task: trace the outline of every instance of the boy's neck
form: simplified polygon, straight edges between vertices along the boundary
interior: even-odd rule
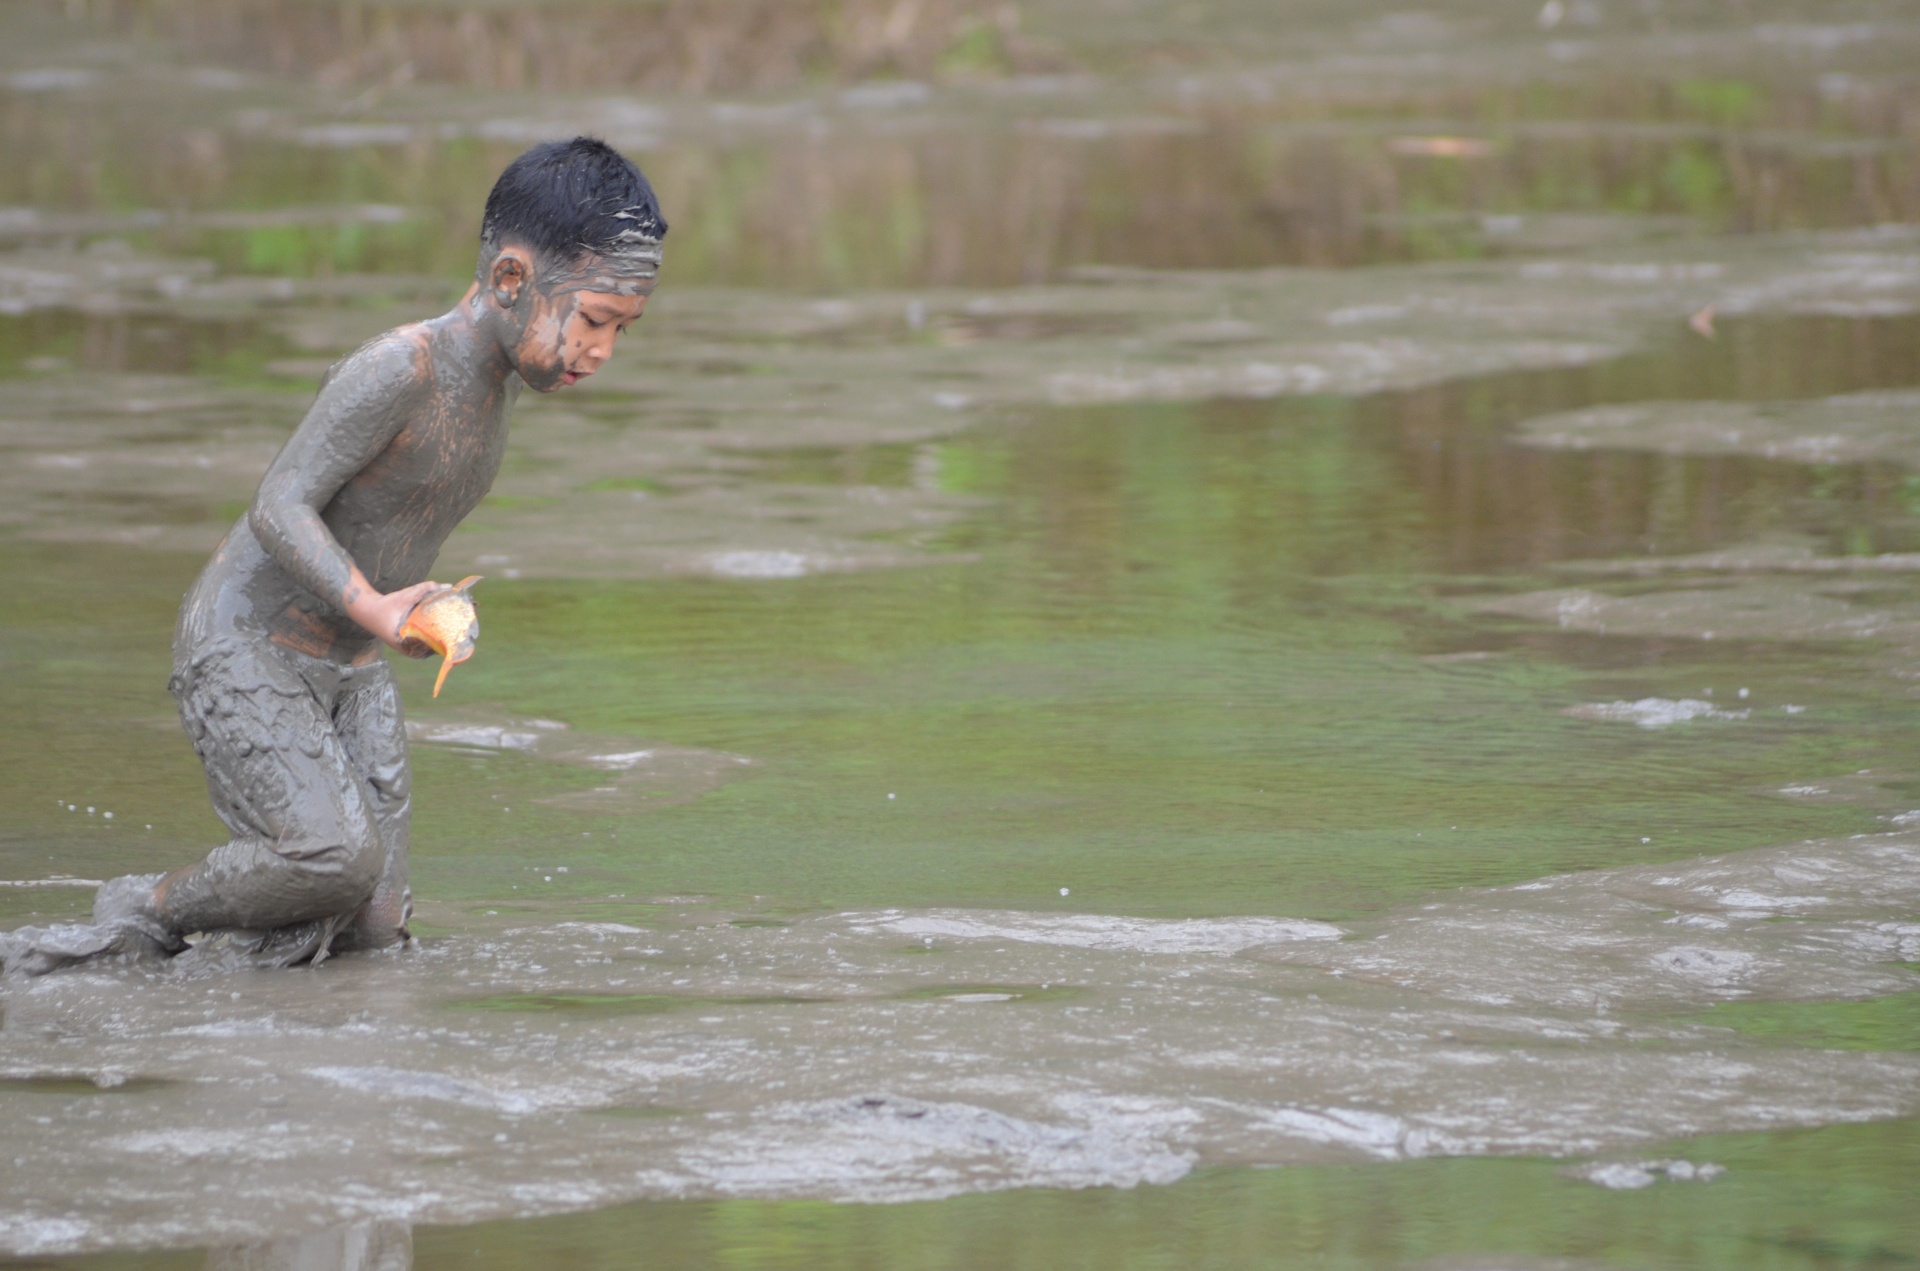
[[[503,383],[515,370],[508,350],[519,335],[517,331],[506,329],[509,324],[507,317],[491,304],[477,279],[456,305],[434,324],[456,337],[459,347],[460,359],[470,371],[487,376],[495,384]]]

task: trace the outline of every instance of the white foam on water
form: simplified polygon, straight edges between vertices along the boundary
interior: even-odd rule
[[[852,916],[852,922],[909,936],[972,940],[1007,940],[1090,949],[1120,950],[1161,954],[1232,954],[1257,946],[1307,940],[1335,940],[1343,934],[1341,928],[1322,922],[1263,918],[1202,919],[1150,919],[1088,914],[1046,915],[1011,912],[936,911],[914,915]]]
[[[1596,1162],[1570,1168],[1563,1172],[1569,1176],[1611,1190],[1639,1190],[1654,1186],[1664,1179],[1670,1182],[1710,1182],[1726,1173],[1725,1167],[1712,1163],[1697,1163],[1681,1159]]]
[[[1627,1163],[1613,1162],[1593,1168],[1584,1175],[1587,1181],[1610,1190],[1637,1190],[1654,1185],[1658,1180],[1652,1172]]]
[[[513,1092],[493,1090],[436,1073],[378,1067],[325,1066],[306,1069],[306,1074],[348,1089],[388,1098],[438,1100],[491,1109],[515,1115],[524,1115],[540,1110],[540,1100]]]
[[[1299,1108],[1280,1108],[1267,1111],[1262,1118],[1264,1124],[1279,1131],[1321,1144],[1330,1144],[1353,1148],[1372,1156],[1390,1159],[1428,1155],[1429,1141],[1425,1132],[1410,1127],[1399,1118],[1385,1114],[1350,1108],[1305,1109]]]
[[[1718,894],[1717,901],[1727,908],[1746,910],[1776,910],[1805,908],[1826,903],[1823,897],[1797,896],[1770,896],[1745,888],[1734,888]]]
[[[176,1162],[198,1161],[209,1159],[257,1162],[290,1160],[312,1145],[296,1141],[287,1134],[284,1127],[269,1126],[262,1129],[201,1129],[182,1127],[161,1131],[126,1134],[112,1140],[110,1146],[120,1152],[165,1157]]]
[[[218,976],[130,970],[1,982],[11,1083],[0,1081],[9,1152],[36,1165],[0,1174],[0,1249],[15,1253],[243,1240],[380,1217],[454,1223],[653,1197],[790,1197],[894,1202],[1009,1187],[1163,1184],[1204,1163],[1270,1165],[1534,1152],[1674,1182],[1685,1168],[1627,1156],[1688,1135],[1823,1124],[1920,1113],[1920,1055],[1763,1044],[1715,1024],[1711,1006],[1742,999],[1820,1000],[1912,991],[1912,974],[1893,964],[1920,958],[1920,839],[1890,833],[1444,893],[1344,926],[1278,917],[1192,919],[957,909],[864,911],[742,927],[694,897],[648,929],[525,910],[511,930],[455,934],[403,951],[343,956],[314,971]],[[124,1074],[119,1085],[48,1097],[35,1074]],[[467,919],[426,903],[433,927],[458,930]]]
[[[805,576],[809,571],[808,557],[789,551],[754,550],[734,550],[716,553],[707,558],[706,564],[709,572],[722,577],[750,579],[791,578]]]
[[[410,722],[407,727],[410,740],[487,749],[517,751],[531,750],[541,741],[548,730],[481,724],[443,724],[435,725]]]
[[[25,1214],[0,1214],[0,1245],[20,1256],[28,1257],[59,1252],[80,1247],[92,1233],[87,1223],[65,1218],[46,1218]]]
[[[1661,970],[1709,985],[1726,986],[1737,984],[1751,974],[1755,967],[1755,959],[1747,953],[1688,946],[1677,946],[1655,953],[1650,960]]]
[[[1749,710],[1726,711],[1715,708],[1711,702],[1698,699],[1669,699],[1651,697],[1633,701],[1616,701],[1609,703],[1590,703],[1567,708],[1563,713],[1571,717],[1610,722],[1629,722],[1648,729],[1663,728],[1699,719],[1738,720],[1749,718]]]
[[[586,761],[593,766],[614,770],[627,770],[635,767],[652,757],[655,752],[649,748],[636,751],[590,755]]]
[[[1195,1156],[1166,1142],[1166,1116],[1155,1109],[1082,1108],[1080,1117],[1028,1118],[962,1102],[914,1100],[885,1094],[778,1105],[756,1112],[753,1126],[724,1129],[687,1158],[702,1182],[689,1191],[758,1197],[818,1196],[857,1201],[927,1200],[979,1189],[982,1176],[994,1178],[994,1187],[1120,1187],[1176,1181],[1191,1169]],[[798,1132],[769,1141],[769,1125]]]

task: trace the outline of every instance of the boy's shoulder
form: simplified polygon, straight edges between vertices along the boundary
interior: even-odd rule
[[[422,384],[431,376],[430,331],[426,322],[414,322],[393,328],[373,337],[328,367],[320,382],[321,391],[342,380],[350,379],[367,389],[401,390],[411,384]]]

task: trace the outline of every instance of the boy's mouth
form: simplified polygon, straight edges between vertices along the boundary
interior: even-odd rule
[[[563,384],[570,386],[577,383],[592,372],[568,370],[563,372],[561,378]]]

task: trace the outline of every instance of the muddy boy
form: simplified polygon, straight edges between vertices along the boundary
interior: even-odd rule
[[[415,601],[438,585],[426,577],[447,536],[487,493],[502,462],[509,411],[523,386],[550,393],[593,374],[611,354],[618,335],[641,316],[657,277],[666,227],[650,184],[633,164],[601,141],[579,138],[534,146],[503,171],[486,203],[475,283],[447,315],[384,333],[330,368],[303,422],[266,472],[247,514],[233,526],[186,597],[176,630],[171,690],[204,769],[215,809],[233,836],[198,863],[169,873],[115,878],[99,888],[91,925],[21,930],[0,938],[7,969],[32,973],[104,955],[175,955],[190,932],[230,931],[252,961],[281,965],[404,941],[411,904],[407,872],[411,772],[399,698],[382,646],[423,657],[427,649],[398,635]]]

